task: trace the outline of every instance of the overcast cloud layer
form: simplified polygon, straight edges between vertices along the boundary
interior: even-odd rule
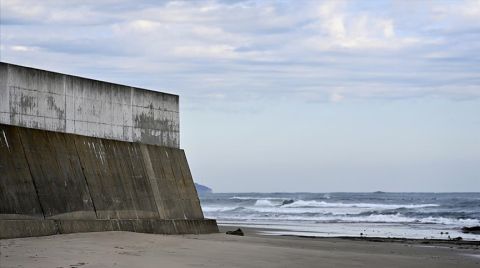
[[[480,1],[189,1],[32,1],[1,0],[0,60],[18,64],[175,93],[181,95],[182,146],[186,149],[195,178],[221,191],[359,191],[380,190],[403,191],[480,191],[480,100]],[[234,188],[233,182],[243,182]]]

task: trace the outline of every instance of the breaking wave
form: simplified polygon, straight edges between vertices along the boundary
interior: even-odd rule
[[[303,207],[305,208],[314,207],[349,208],[349,207],[354,208],[370,208],[387,209],[410,208],[415,208],[436,207],[440,205],[436,204],[386,204],[364,203],[354,203],[350,204],[346,203],[333,203],[321,201],[309,200],[305,201],[301,199],[290,204],[283,205],[283,207],[296,207],[298,208]]]
[[[273,207],[277,205],[272,202],[268,200],[264,199],[260,199],[255,202],[255,206],[264,207]]]
[[[295,230],[299,228],[308,232],[315,232],[319,237],[329,233],[341,235],[347,234],[357,235],[366,229],[375,230],[375,235],[406,237],[432,237],[447,238],[441,232],[449,231],[449,235],[461,236],[465,239],[478,239],[460,232],[463,226],[480,226],[480,193],[385,193],[381,194],[373,193],[250,193],[246,194],[238,193],[230,193],[205,196],[202,200],[202,207],[206,217],[217,219],[220,222],[228,222],[236,224],[267,226],[280,226],[285,230]]]
[[[239,207],[240,208],[230,210],[227,212],[243,212],[241,213],[230,213],[223,215],[222,220],[244,220],[248,221],[255,220],[268,220],[297,221],[307,221],[317,223],[385,223],[408,224],[432,224],[451,225],[459,227],[466,226],[473,226],[480,225],[480,220],[467,218],[468,219],[457,219],[441,217],[427,217],[423,218],[419,217],[410,217],[400,214],[387,214],[355,215],[337,215],[304,213],[302,214],[275,214],[255,213],[255,211],[247,208]]]
[[[245,196],[234,196],[229,198],[229,199],[234,200],[284,200],[289,198],[281,197],[263,197]]]

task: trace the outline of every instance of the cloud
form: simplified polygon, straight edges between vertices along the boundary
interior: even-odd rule
[[[1,60],[84,75],[151,88],[170,89],[194,101],[205,102],[214,100],[247,102],[280,99],[311,102],[326,101],[338,102],[356,98],[369,99],[386,99],[440,97],[455,100],[479,97],[480,63],[480,38],[479,1],[411,3],[407,4],[401,2],[372,4],[362,1],[293,1],[289,2],[261,1],[138,1],[133,4],[128,1],[64,1],[2,0],[1,5]]]
[[[454,2],[440,3],[436,3],[432,6],[432,10],[435,16],[437,16],[439,19],[448,18],[454,15],[457,20],[470,20],[475,21],[478,25],[478,19],[480,16],[480,0],[468,0],[461,3]]]
[[[1,21],[3,25],[48,24],[53,24],[60,23],[64,25],[91,25],[108,23],[116,16],[105,12],[101,12],[100,4],[93,1],[51,1],[53,0],[40,2],[32,0],[2,0],[1,5]]]
[[[422,41],[420,37],[412,34],[409,36],[397,37],[395,31],[394,19],[369,13],[347,10],[345,2],[337,2],[329,2],[320,4],[318,8],[318,16],[315,21],[307,26],[317,31],[315,35],[308,39],[309,46],[321,50],[344,49],[358,49],[362,50],[369,49],[397,49],[417,44]]]
[[[141,19],[139,20],[135,20],[131,22],[129,22],[126,26],[127,29],[130,30],[139,32],[144,33],[152,32],[156,30],[160,25],[160,24],[154,21]],[[117,29],[117,31],[119,30],[121,29]]]
[[[181,46],[174,48],[173,53],[178,56],[183,57],[195,57],[216,58],[224,58],[222,59],[230,58],[234,58],[239,56],[235,51],[235,47],[226,45],[215,45],[211,46]]]
[[[339,102],[343,100],[344,98],[344,96],[338,93],[332,93],[330,96],[330,101],[336,103],[334,102]]]
[[[18,45],[14,45],[10,47],[11,50],[21,52],[25,52],[34,51],[38,49],[35,47],[26,46]]]

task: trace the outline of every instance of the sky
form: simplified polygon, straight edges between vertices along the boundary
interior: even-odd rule
[[[432,1],[244,1],[238,0],[199,1],[45,0],[0,0],[0,60],[6,62],[162,91],[180,95],[181,146],[186,152],[194,180],[212,188],[217,192],[250,192],[423,191],[445,192],[480,191],[480,0]]]

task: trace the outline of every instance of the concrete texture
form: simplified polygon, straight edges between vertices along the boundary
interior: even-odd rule
[[[24,128],[18,128],[21,140],[28,165],[45,218],[63,218],[70,219],[74,218],[91,219],[95,219],[95,214],[91,200],[76,151],[74,144],[67,135],[60,133]]]
[[[58,228],[53,220],[0,220],[0,239],[4,239],[22,237],[29,237],[42,236],[53,235],[59,233]]]
[[[179,219],[173,220],[151,219],[111,219],[109,220],[4,220],[0,221],[0,239],[5,239],[23,237],[45,236],[50,235],[89,232],[122,231],[161,234],[195,234],[218,233],[218,228],[215,220],[206,219],[200,220],[191,220]]]
[[[142,218],[158,218],[159,214],[155,203],[148,176],[142,160],[142,155],[138,152],[136,144],[88,137],[76,136],[74,139],[83,169],[86,180],[89,186],[91,196],[95,205],[96,212],[99,219]],[[163,147],[155,146],[158,150]]]
[[[0,62],[0,123],[38,129],[110,139],[179,148],[179,99],[177,95],[158,92],[100,81]]]
[[[36,190],[24,152],[24,148],[20,139],[19,128],[11,127],[0,125],[0,219],[44,218],[43,210],[40,204]]]
[[[0,63],[0,238],[48,235],[58,233],[102,231],[130,231],[174,234],[218,232],[216,222],[204,218],[184,151],[179,148],[179,129],[178,96],[4,63]]]
[[[216,232],[216,222],[204,218],[183,149],[103,139],[0,124],[0,238],[46,235],[54,233],[62,233],[94,231],[134,231],[178,234]]]

